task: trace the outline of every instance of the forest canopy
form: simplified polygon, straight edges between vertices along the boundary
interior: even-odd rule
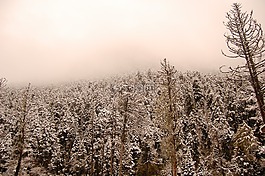
[[[21,153],[21,164],[20,173],[24,175],[139,175],[170,175],[174,166],[177,174],[184,175],[261,175],[264,171],[264,136],[260,132],[260,128],[263,124],[252,87],[248,82],[238,82],[225,75],[204,74],[197,72],[174,72],[174,74],[167,74],[165,69],[162,65],[161,72],[150,71],[133,74],[109,80],[77,82],[61,86],[17,88],[7,86],[1,89],[0,96],[0,129],[1,133],[0,158],[0,172],[5,175],[14,175]],[[171,89],[171,101],[169,98],[168,89]],[[171,69],[175,69],[169,65],[163,65]],[[169,75],[172,82],[168,85]],[[171,159],[175,156],[175,160]]]
[[[180,72],[165,59],[161,63],[161,68],[158,72],[150,70],[96,81],[79,81],[68,84],[39,87],[30,84],[26,87],[9,87],[5,78],[0,79],[0,175],[67,175],[72,176],[79,175],[102,176],[122,175],[138,176],[173,175],[191,176],[232,175],[256,176],[265,174],[265,123],[263,76],[264,70],[263,50],[265,46],[262,29],[256,21],[252,19],[252,14],[241,13],[241,8],[240,4],[234,4],[232,9],[227,15],[228,20],[225,24],[231,34],[225,35],[229,51],[236,55],[231,57],[241,57],[246,59],[246,65],[231,68],[226,74],[207,74],[194,71]]]

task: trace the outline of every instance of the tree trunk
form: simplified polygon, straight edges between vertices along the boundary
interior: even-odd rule
[[[240,70],[244,68],[248,69],[250,76],[250,81],[252,86],[254,90],[257,101],[258,106],[264,123],[265,123],[265,119],[264,102],[262,89],[258,78],[258,74],[264,72],[264,65],[259,63],[265,62],[264,59],[256,63],[255,59],[262,56],[264,52],[265,44],[263,33],[261,25],[256,22],[252,17],[252,11],[250,14],[242,13],[240,9],[241,9],[241,5],[237,3],[233,3],[233,9],[227,14],[228,22],[224,25],[230,30],[230,35],[225,35],[227,41],[227,45],[230,52],[235,55],[229,56],[223,53],[226,56],[232,58],[238,58],[236,57],[244,58],[246,62],[246,66],[239,67],[236,69],[231,69],[231,73],[239,73],[246,70]]]
[[[172,156],[172,176],[176,176],[177,172],[176,164],[176,160],[175,156]]]
[[[20,127],[19,125],[20,133],[21,133],[19,137],[19,156],[17,165],[16,170],[14,175],[17,176],[18,176],[20,171],[21,165],[23,154],[24,149],[25,135],[26,122],[27,110],[27,105],[28,95],[30,88],[30,84],[29,84],[24,95],[24,96],[22,104],[22,111],[23,113],[22,118],[20,115]]]
[[[175,134],[176,128],[176,114],[174,98],[174,94],[175,84],[174,76],[175,70],[174,72],[174,67],[172,67],[167,63],[166,59],[164,59],[164,63],[162,63],[162,68],[165,78],[165,83],[164,85],[166,89],[166,98],[167,108],[166,117],[165,117],[167,122],[169,133],[171,139],[170,141],[171,145],[169,145],[173,147],[171,154],[170,152],[171,164],[171,171],[173,176],[176,176],[177,172],[176,163],[177,163],[176,156],[176,138],[174,132]]]
[[[119,166],[119,176],[122,176],[122,165],[124,152],[125,148],[124,148],[126,135],[125,132],[126,134],[126,129],[127,117],[125,113],[124,117],[124,121],[122,133],[121,138],[121,146],[120,151]]]
[[[124,150],[124,145],[125,144],[121,143],[120,155],[119,162],[119,174],[117,175],[122,176],[123,175],[122,172],[122,166],[124,165],[122,165]]]
[[[114,161],[114,142],[113,137],[114,139],[113,132],[112,130],[111,141],[111,146],[110,161],[110,175],[113,176],[114,174],[114,169],[113,165]]]
[[[241,25],[245,23],[242,21],[240,11],[237,11],[237,14],[240,24],[237,24],[237,31],[239,35],[239,37],[241,41],[244,54],[248,69],[249,70],[251,83],[255,93],[260,112],[264,123],[265,121],[264,102],[263,95],[261,89],[260,83],[258,79],[257,69],[256,69],[255,65],[256,65],[253,59],[254,55],[251,51],[250,48],[250,46],[243,27]]]
[[[122,176],[122,168],[123,164],[122,166],[124,152],[125,148],[124,147],[126,139],[126,128],[127,122],[128,118],[127,120],[128,104],[128,97],[126,97],[125,101],[123,103],[123,114],[124,118],[123,123],[123,127],[121,137],[121,146],[120,151],[119,166],[119,176]]]
[[[14,176],[18,176],[19,174],[19,173],[21,166],[22,157],[23,153],[23,149],[20,149],[19,153],[19,157],[16,169]]]
[[[177,165],[176,156],[176,141],[174,135],[174,133],[172,137],[173,150],[171,158],[172,173],[172,176],[176,176],[177,174],[177,168],[176,163]]]
[[[110,164],[110,175],[113,176],[114,175],[114,171],[113,173],[114,169],[113,167],[114,157],[114,149],[111,149],[111,153]]]
[[[172,75],[169,74],[169,72],[166,73],[168,74],[167,81],[167,87],[169,102],[169,114],[172,125],[171,127],[172,133],[171,135],[172,139],[173,150],[171,156],[172,175],[172,176],[176,176],[177,171],[176,164],[176,142],[174,133],[176,129],[176,118],[174,114],[174,108],[172,94],[172,90],[171,86],[172,80]]]
[[[251,80],[252,80],[251,82],[254,89],[257,101],[260,111],[263,121],[264,123],[265,121],[265,117],[264,104],[263,93],[261,92],[261,88],[257,73],[257,71],[256,71],[254,62],[252,58],[249,58],[247,62],[248,62],[249,71],[250,70],[252,70],[252,72],[250,72]]]
[[[92,120],[91,118],[92,124],[91,123],[92,127],[92,130],[91,128],[92,133],[91,146],[91,153],[90,166],[91,164],[90,175],[93,176],[94,174],[94,161],[93,163],[94,155],[94,114],[92,114]]]

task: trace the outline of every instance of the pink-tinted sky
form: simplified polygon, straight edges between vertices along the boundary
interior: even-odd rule
[[[61,80],[91,78],[100,75],[109,75],[131,71],[154,69],[159,69],[159,62],[166,57],[178,69],[183,71],[187,70],[212,71],[217,70],[222,64],[235,64],[239,63],[222,56],[220,49],[226,49],[224,34],[226,30],[222,22],[226,21],[225,13],[231,9],[232,3],[237,2],[242,3],[244,12],[254,10],[254,18],[265,27],[265,0],[241,0],[237,1],[221,0],[114,0],[0,0],[0,77],[6,77],[11,83],[30,82],[36,83],[48,81],[52,82]]]

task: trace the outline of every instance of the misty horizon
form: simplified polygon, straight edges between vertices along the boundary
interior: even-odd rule
[[[223,65],[234,66],[240,64],[243,60],[234,60],[227,58],[221,54],[221,50],[227,51],[224,34],[228,31],[223,24],[226,14],[231,8],[232,2],[224,1],[213,2],[209,0],[197,1],[192,0],[186,1],[162,1],[156,0],[151,2],[147,1],[116,0],[111,2],[102,0],[98,1],[67,1],[57,0],[41,1],[23,0],[21,1],[0,1],[0,77],[5,77],[9,83],[16,84],[29,82],[34,83],[66,81],[98,78],[140,71],[145,71],[149,69],[156,70],[160,69],[160,63],[165,57],[177,70],[184,71],[218,72],[219,67]],[[265,22],[263,7],[265,2],[260,0],[250,2],[246,0],[239,0],[242,5],[242,10],[249,12],[253,10],[253,17],[263,26]]]

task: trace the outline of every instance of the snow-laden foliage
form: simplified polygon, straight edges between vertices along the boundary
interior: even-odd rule
[[[265,171],[265,151],[264,134],[259,130],[263,124],[252,89],[248,82],[239,82],[222,75],[213,75],[196,72],[183,73],[176,71],[172,74],[150,71],[126,76],[92,82],[86,81],[47,87],[37,87],[31,86],[25,98],[25,92],[27,88],[2,87],[0,91],[0,175],[14,175],[19,162],[20,151],[22,150],[21,163],[19,174],[24,175],[145,175],[172,175],[174,166],[178,175],[262,175]],[[172,76],[169,84],[167,76]],[[27,102],[26,110],[23,103]]]

